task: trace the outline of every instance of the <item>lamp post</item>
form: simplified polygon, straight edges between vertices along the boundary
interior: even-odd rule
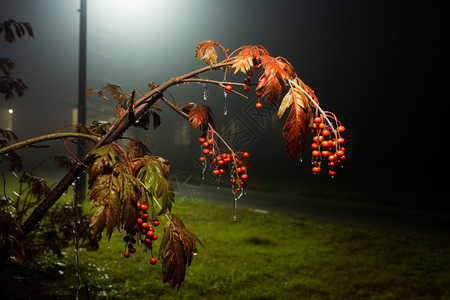
[[[80,20],[79,43],[79,61],[78,94],[78,123],[81,124],[86,125],[86,98],[85,94],[86,86],[86,48],[87,40],[86,36],[87,30],[87,0],[80,0]],[[86,177],[84,172],[79,181],[78,188],[78,195],[84,200],[86,193]],[[84,140],[81,140],[81,147],[78,148],[78,157],[84,156],[83,149],[86,144]]]

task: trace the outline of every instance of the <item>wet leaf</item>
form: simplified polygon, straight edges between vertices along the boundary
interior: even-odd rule
[[[209,64],[210,65],[217,64],[217,59],[218,57],[216,52],[214,48],[214,46],[220,46],[223,50],[223,47],[218,43],[212,40],[208,40],[206,41],[198,42],[195,54],[195,59],[198,60],[202,60]]]
[[[170,221],[165,224],[164,233],[160,246],[159,253],[159,258],[162,262],[163,281],[170,283],[170,285],[178,290],[184,280],[186,271],[186,267],[190,265],[194,255],[197,251],[196,244],[203,245],[196,235],[187,229],[181,220],[175,215],[169,212]]]

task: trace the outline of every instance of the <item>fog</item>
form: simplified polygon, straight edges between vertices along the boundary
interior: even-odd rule
[[[228,115],[224,115],[224,95],[214,86],[209,87],[210,97],[203,101],[203,86],[196,84],[174,87],[169,90],[177,102],[190,101],[205,103],[212,106],[218,130],[226,133],[227,127],[239,125],[247,131],[231,146],[250,153],[254,172],[250,173],[255,182],[292,185],[300,189],[310,184],[325,189],[343,188],[368,193],[382,189],[414,190],[419,189],[432,194],[439,192],[441,175],[447,166],[440,146],[435,146],[445,134],[444,119],[447,56],[448,48],[448,33],[444,27],[449,5],[446,1],[419,2],[403,1],[208,1],[124,1],[88,0],[87,41],[87,87],[100,89],[107,83],[120,84],[125,92],[136,88],[139,93],[145,93],[148,81],[162,83],[173,77],[203,67],[205,63],[193,60],[196,43],[213,38],[231,51],[243,45],[259,44],[264,46],[272,56],[283,56],[291,62],[302,80],[314,90],[323,109],[334,112],[347,129],[345,133],[347,160],[343,169],[333,180],[324,175],[314,176],[310,170],[310,151],[306,150],[302,162],[290,162],[285,152],[281,131],[283,120],[275,121],[275,112],[265,109],[258,111],[254,108],[255,96],[246,101],[232,94],[227,97]],[[30,23],[34,30],[35,38],[24,37],[11,44],[1,42],[1,57],[10,57],[17,66],[12,75],[24,80],[29,87],[24,97],[0,102],[0,110],[13,109],[13,129],[20,139],[56,132],[62,127],[73,122],[72,115],[77,103],[78,73],[79,1],[44,0],[40,1],[1,0],[0,21],[11,19]],[[201,172],[196,162],[199,155],[197,138],[202,134],[160,102],[162,110],[162,126],[155,130],[131,130],[130,135],[143,138],[148,132],[149,145],[154,153],[170,160],[174,172]],[[114,121],[115,113],[103,100],[92,97],[88,102],[88,124],[95,120]],[[51,154],[50,148],[20,150],[32,165]],[[52,142],[53,150],[65,151],[60,142]]]

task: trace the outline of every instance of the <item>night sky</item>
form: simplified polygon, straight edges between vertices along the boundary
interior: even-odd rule
[[[314,90],[323,109],[334,112],[347,129],[345,133],[348,160],[344,168],[332,182],[325,176],[313,177],[308,161],[311,154],[306,150],[303,161],[292,164],[285,153],[281,133],[282,124],[265,123],[266,129],[256,130],[248,149],[239,149],[252,153],[255,178],[268,181],[271,177],[288,182],[314,182],[328,187],[339,184],[352,188],[367,185],[369,191],[387,186],[410,189],[417,188],[433,194],[441,189],[440,182],[448,168],[446,143],[448,127],[444,123],[447,118],[449,33],[446,29],[449,1],[235,1],[196,0],[192,1],[149,1],[88,0],[87,87],[100,88],[107,83],[121,84],[125,91],[137,90],[144,93],[148,81],[161,82],[204,66],[202,62],[194,61],[195,46],[199,41],[214,39],[232,51],[243,45],[259,44],[264,46],[272,56],[283,56],[291,62],[302,80]],[[38,1],[0,0],[0,22],[12,18],[17,21],[30,22],[34,30],[35,38],[24,37],[11,44],[0,42],[0,56],[12,58],[17,67],[12,76],[22,78],[30,88],[24,97],[0,102],[0,109],[14,108],[14,131],[22,139],[57,131],[61,127],[72,122],[72,110],[77,105],[79,0],[44,0]],[[193,144],[183,157],[173,146],[173,129],[184,120],[161,104],[164,110],[162,127],[148,133],[154,144],[154,153],[169,158],[174,169],[200,172],[195,166],[193,157],[198,154],[196,141],[201,132],[188,128]],[[228,96],[229,113],[223,117],[224,95],[214,87],[210,87],[211,94],[206,103],[214,109],[218,127],[239,116],[245,120],[244,108],[249,109],[248,103],[234,95]],[[201,85],[191,85],[171,89],[176,101],[203,102]],[[101,100],[92,97],[88,102],[88,121],[111,118],[115,113]]]

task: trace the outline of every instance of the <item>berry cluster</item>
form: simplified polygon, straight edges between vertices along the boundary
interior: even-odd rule
[[[313,165],[312,170],[314,174],[320,173],[322,168],[322,162],[325,160],[328,164],[328,172],[331,177],[336,176],[336,170],[343,168],[343,161],[345,158],[345,149],[342,145],[345,140],[339,134],[345,131],[345,126],[339,125],[336,129],[328,124],[328,120],[321,117],[315,117],[312,129],[317,134],[313,137],[312,150],[312,163]]]
[[[230,170],[231,178],[231,182],[233,187],[233,191],[236,195],[241,189],[247,185],[246,181],[248,177],[247,168],[242,161],[250,156],[248,152],[239,152],[237,153],[231,150],[231,152],[227,153],[218,149],[217,144],[212,137],[205,139],[203,136],[198,139],[202,146],[202,153],[205,154],[198,159],[206,166],[207,159],[209,159],[213,175],[219,176]]]
[[[152,257],[151,256],[150,263],[152,264],[156,264],[157,260],[153,255],[152,248],[152,242],[158,238],[153,226],[157,227],[160,223],[160,221],[156,219],[154,220],[149,219],[148,208],[148,204],[142,204],[138,201],[137,206],[140,216],[136,219],[136,224],[132,231],[127,231],[127,235],[123,238],[126,244],[126,252],[125,250],[124,255],[127,259],[131,254],[136,252],[134,245],[136,242],[136,236],[141,243],[145,246],[144,252],[150,252]]]

